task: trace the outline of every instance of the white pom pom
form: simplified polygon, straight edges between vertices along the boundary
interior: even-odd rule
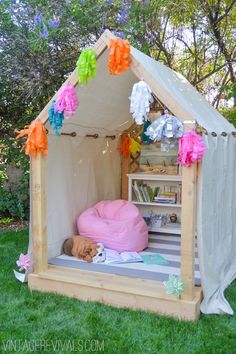
[[[138,83],[134,84],[131,95],[129,98],[131,102],[130,103],[130,113],[132,113],[133,118],[134,118],[137,125],[142,125],[144,121],[148,120],[148,114],[150,111],[150,103],[154,102],[153,101],[153,98],[151,94],[151,90],[149,86],[143,81],[139,81]]]

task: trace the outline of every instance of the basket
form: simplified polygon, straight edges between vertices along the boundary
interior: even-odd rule
[[[140,167],[140,172],[149,173],[162,174],[173,175],[177,175],[178,173],[178,165],[165,165],[164,163],[162,164],[155,164],[148,166],[150,165],[144,164],[140,164],[139,169]]]

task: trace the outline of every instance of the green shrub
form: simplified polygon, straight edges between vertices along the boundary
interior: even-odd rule
[[[0,218],[0,225],[5,225],[10,224],[13,220],[13,219],[8,217],[6,218]]]
[[[23,185],[18,184],[20,186],[16,186],[16,190],[14,191],[10,191],[3,188],[0,188],[0,217],[7,218],[9,217],[19,219],[21,220],[30,218],[29,217],[29,195],[28,188],[27,188]]]
[[[20,152],[20,145],[15,140],[15,138],[9,138],[4,139],[0,139],[0,218],[10,218],[23,220],[29,218],[29,160],[23,152]],[[11,176],[8,176],[8,170],[9,166],[13,166],[13,168],[19,168],[22,174],[23,175],[16,180],[11,180]]]

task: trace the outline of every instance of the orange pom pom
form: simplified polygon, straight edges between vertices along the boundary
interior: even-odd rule
[[[120,151],[123,158],[128,158],[130,154],[130,150],[131,138],[127,135],[129,134],[124,134],[121,136],[121,140]]]
[[[41,121],[42,120],[34,120],[30,125],[25,127],[25,129],[21,130],[19,134],[17,135],[16,139],[23,138],[21,137],[28,136],[26,142],[24,146],[26,155],[30,155],[31,156],[36,157],[38,153],[42,153],[43,155],[47,155],[48,151],[48,145],[46,129],[45,128]]]
[[[109,72],[114,75],[118,75],[128,69],[130,62],[130,45],[128,41],[129,40],[124,40],[120,38],[116,38],[111,40],[108,46],[110,50],[109,56],[108,63]]]

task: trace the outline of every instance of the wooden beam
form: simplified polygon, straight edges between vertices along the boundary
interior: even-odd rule
[[[166,295],[164,287],[162,283],[156,281],[144,279],[90,271],[91,270],[82,270],[49,265],[48,270],[39,274],[29,274],[29,287],[36,290],[57,293],[73,297],[85,301],[97,301],[117,307],[139,309],[176,317],[180,319],[191,320],[195,320],[199,318],[200,311],[199,308],[201,297],[201,288],[194,288],[195,295],[193,301],[185,300]]]
[[[181,225],[181,277],[185,285],[185,290],[183,295],[183,299],[193,300],[194,294],[194,288],[195,278],[194,274],[195,266],[195,242],[196,220],[196,164],[193,164],[189,167],[182,167],[182,202]],[[186,126],[186,130],[191,129],[192,125]]]
[[[47,249],[46,226],[46,204],[45,167],[45,157],[41,153],[35,158],[31,158],[32,169],[32,206],[33,210],[32,215],[33,218],[32,223],[33,239],[34,261],[34,272],[37,273],[47,270],[48,264]]]
[[[129,158],[124,158],[122,157],[121,169],[122,173],[121,184],[121,195],[122,199],[127,200],[128,200],[128,176],[127,176],[129,172]]]

